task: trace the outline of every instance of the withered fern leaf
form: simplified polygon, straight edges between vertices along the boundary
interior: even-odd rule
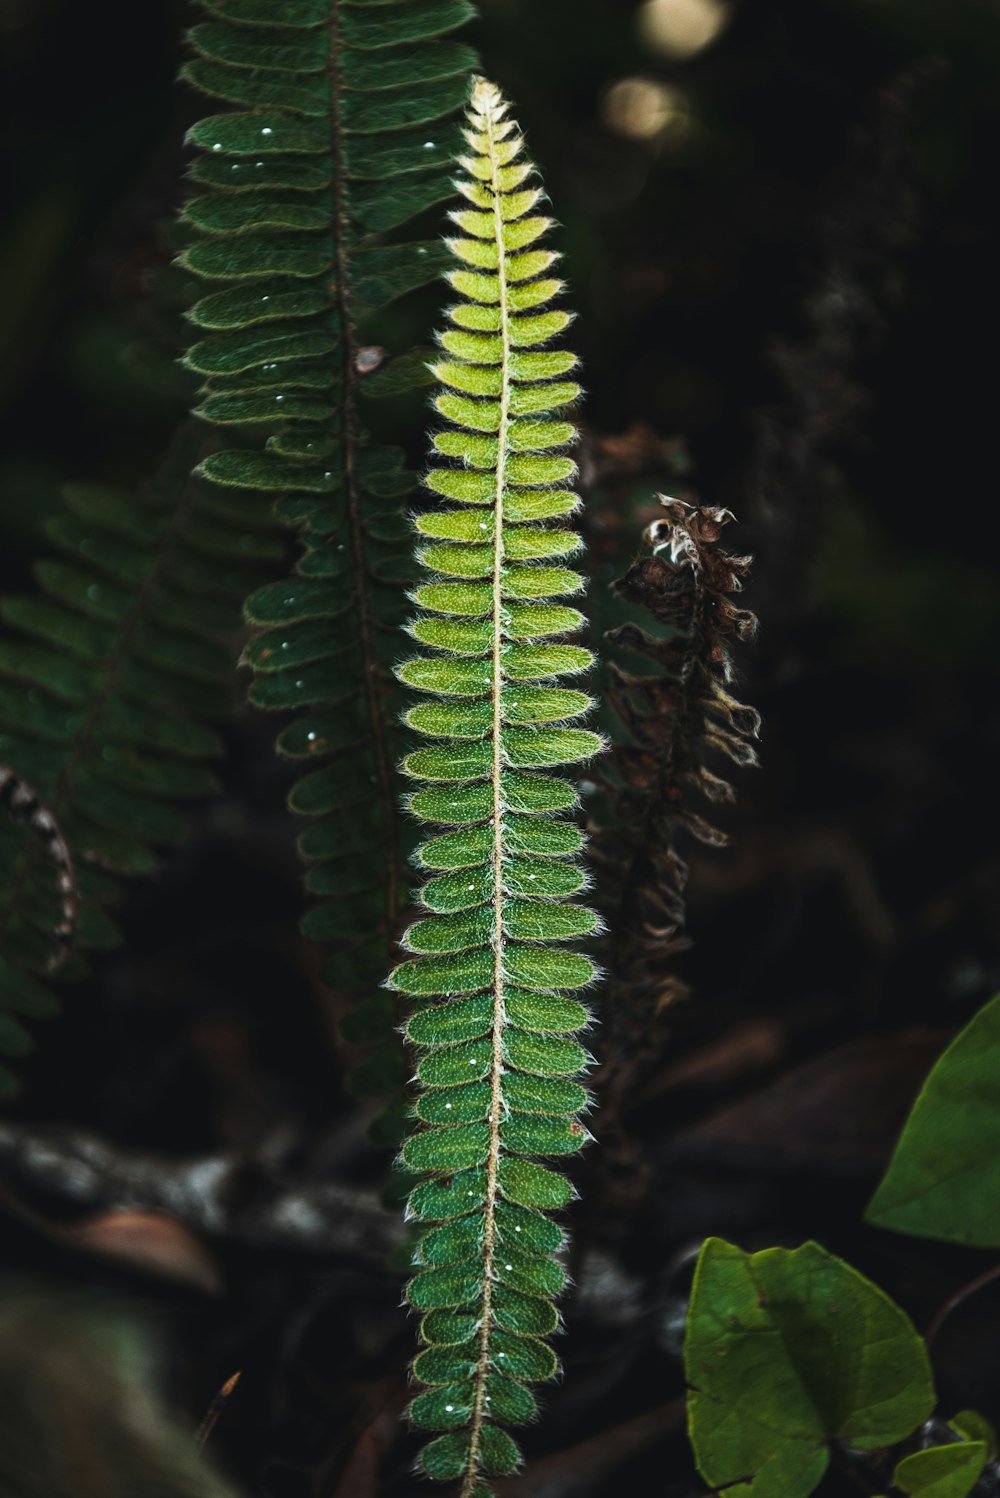
[[[71,953],[76,941],[80,904],[79,886],[71,851],[51,809],[43,803],[32,785],[8,765],[0,764],[0,809],[11,822],[27,827],[33,834],[52,862],[61,908],[60,918],[50,933],[51,944],[47,967],[48,972],[57,971]]]
[[[59,978],[80,976],[83,953],[115,946],[118,932],[109,910],[121,895],[121,877],[150,874],[156,867],[156,849],[177,843],[186,831],[182,803],[208,794],[216,787],[211,762],[222,750],[215,725],[234,702],[232,638],[240,627],[242,599],[282,554],[266,505],[246,506],[190,473],[205,436],[190,422],[177,439],[158,476],[136,494],[95,485],[74,485],[47,529],[60,554],[37,563],[38,595],[7,597],[0,604],[0,763],[6,767],[16,819],[0,817],[0,1052],[22,1055],[32,1043],[21,1019],[52,1015],[58,1007],[48,981],[54,957],[61,959],[70,934],[76,951],[59,964]],[[67,898],[74,900],[74,931],[67,932]],[[61,840],[72,866],[51,855]],[[11,1088],[13,1077],[0,1066],[0,1087]]]
[[[659,496],[664,515],[646,529],[643,551],[616,586],[625,601],[640,608],[650,626],[628,621],[607,634],[616,654],[611,663],[607,699],[625,732],[601,766],[613,810],[610,825],[594,837],[593,850],[608,919],[607,1089],[621,1099],[657,1051],[657,1015],[685,991],[672,959],[686,947],[685,900],[688,870],[681,846],[685,833],[708,845],[722,846],[728,839],[707,814],[713,805],[733,801],[733,787],[711,764],[755,765],[760,716],[732,695],[733,668],[731,645],[753,637],[758,623],[751,612],[735,607],[731,596],[743,587],[751,559],[727,554],[717,544],[730,512]],[[626,668],[627,652],[634,658],[634,669]]]
[[[425,356],[390,359],[364,341],[366,325],[386,304],[439,278],[448,254],[439,240],[399,241],[398,229],[451,194],[450,165],[457,136],[449,117],[464,101],[474,53],[449,35],[474,14],[466,0],[201,0],[210,18],[189,33],[195,56],[183,69],[188,83],[233,107],[193,127],[195,192],[184,213],[196,236],[181,262],[208,285],[190,315],[196,333],[186,361],[204,380],[199,416],[228,430],[232,445],[201,465],[206,478],[235,496],[268,495],[282,521],[299,529],[302,548],[290,577],[251,596],[246,616],[259,630],[247,649],[255,705],[297,714],[278,739],[280,751],[309,767],[291,793],[292,810],[315,820],[299,838],[310,891],[319,898],[304,917],[304,933],[335,949],[324,975],[330,986],[361,998],[343,1027],[348,1040],[377,1047],[351,1078],[356,1091],[383,1095],[404,1078],[391,1001],[380,988],[410,891],[405,866],[410,844],[400,813],[395,765],[405,749],[399,689],[392,672],[414,567],[402,501],[414,484],[400,448],[372,442],[365,428],[364,400],[429,384]],[[386,1138],[397,1139],[402,1110],[381,1122]]]
[[[451,215],[460,233],[448,243],[457,265],[448,278],[456,297],[435,373],[442,387],[434,405],[446,424],[434,435],[435,465],[424,482],[443,502],[416,517],[425,579],[413,594],[418,611],[409,631],[425,651],[399,668],[400,680],[424,696],[407,714],[409,726],[430,742],[407,757],[403,769],[415,784],[410,812],[431,831],[416,855],[427,876],[419,895],[422,913],[404,938],[412,957],[396,967],[390,983],[416,1007],[406,1030],[417,1055],[419,1127],[402,1148],[404,1165],[426,1177],[410,1194],[410,1212],[423,1228],[408,1300],[423,1316],[415,1377],[427,1386],[410,1407],[415,1425],[438,1434],[423,1451],[422,1466],[430,1477],[460,1481],[463,1495],[485,1493],[484,1474],[510,1471],[519,1453],[505,1427],[531,1419],[536,1407],[528,1383],[553,1376],[557,1361],[544,1339],[558,1324],[554,1300],[563,1286],[562,1230],[545,1212],[565,1206],[572,1192],[566,1178],[536,1160],[572,1155],[589,1137],[580,1119],[588,1098],[578,1079],[589,1059],[575,1037],[589,1021],[578,995],[596,975],[592,959],[562,944],[584,940],[596,928],[595,914],[569,899],[584,887],[574,785],[561,769],[589,758],[602,747],[599,736],[574,724],[592,708],[587,692],[554,683],[591,667],[589,651],[565,640],[582,626],[581,612],[560,600],[580,594],[583,580],[565,561],[580,548],[577,533],[564,524],[579,502],[566,485],[576,468],[564,450],[576,433],[559,412],[579,397],[572,353],[547,347],[568,325],[569,314],[549,307],[562,285],[548,274],[557,257],[540,244],[552,220],[535,212],[542,195],[506,105],[493,85],[477,79],[473,91],[459,188],[469,205]]]

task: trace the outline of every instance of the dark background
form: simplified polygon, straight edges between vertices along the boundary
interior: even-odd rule
[[[815,1237],[875,1278],[926,1328],[938,1308],[991,1259],[863,1228],[860,1216],[917,1086],[946,1039],[1000,986],[996,639],[1000,607],[989,533],[995,490],[996,164],[1000,157],[1000,11],[985,0],[737,0],[711,43],[683,58],[655,46],[634,5],[603,0],[483,0],[475,36],[486,70],[512,97],[555,208],[588,392],[583,460],[595,576],[593,611],[635,550],[657,488],[731,507],[740,522],[725,539],[757,558],[747,602],[761,619],[759,644],[741,653],[742,695],[763,713],[762,770],[741,776],[731,849],[693,857],[686,1004],[663,1019],[664,1055],[628,1116],[646,1171],[634,1191],[610,1191],[596,1147],[587,1160],[573,1266],[579,1289],[567,1306],[566,1381],[548,1392],[521,1495],[702,1494],[681,1432],[679,1336],[691,1252],[708,1232],[753,1248]],[[270,1498],[412,1496],[412,1442],[398,1430],[410,1334],[379,1252],[330,1252],[322,1231],[279,1247],[239,1223],[271,1212],[276,1181],[306,1197],[323,1179],[374,1187],[384,1163],[364,1146],[343,1091],[330,1016],[295,928],[302,897],[269,724],[246,715],[233,726],[230,784],[156,882],[129,897],[127,955],[111,955],[42,1036],[8,1120],[25,1138],[98,1136],[115,1150],[249,1162],[218,1220],[172,1240],[162,1200],[147,1223],[163,1262],[84,1251],[64,1230],[92,1220],[95,1204],[26,1161],[0,1163],[4,1271],[140,1308],[162,1348],[166,1399],[189,1424],[236,1367],[245,1379],[212,1438],[221,1463],[243,1490]],[[147,308],[147,284],[167,260],[162,227],[181,197],[182,137],[200,103],[174,85],[189,8],[162,0],[0,0],[3,192],[0,280],[0,585],[25,588],[62,484],[73,477],[132,482],[154,467],[176,413],[169,343]],[[947,1320],[934,1345],[942,1414],[971,1403],[995,1417],[1000,1291],[986,1289]],[[130,1201],[155,1198],[140,1161]],[[836,1472],[822,1493],[858,1490]]]

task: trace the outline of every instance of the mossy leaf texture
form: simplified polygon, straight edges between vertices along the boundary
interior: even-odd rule
[[[186,361],[204,380],[199,416],[223,428],[230,445],[203,464],[201,474],[238,504],[266,496],[283,522],[297,528],[303,545],[291,576],[250,596],[247,619],[263,631],[247,648],[252,700],[259,708],[300,714],[279,738],[279,750],[311,768],[290,799],[296,813],[331,817],[334,835],[308,846],[308,889],[319,901],[307,914],[304,931],[335,948],[323,975],[334,988],[370,994],[384,979],[410,887],[406,860],[412,840],[400,811],[395,766],[408,745],[399,718],[404,694],[392,671],[415,568],[402,506],[416,479],[405,470],[403,450],[374,443],[365,432],[367,395],[396,395],[428,384],[431,349],[416,355],[374,347],[365,324],[389,302],[438,280],[451,256],[431,223],[416,239],[379,240],[452,194],[449,165],[458,137],[452,117],[465,101],[474,52],[453,34],[474,14],[466,0],[397,0],[387,5],[341,0],[201,0],[207,17],[188,34],[194,56],[183,71],[189,85],[230,107],[193,126],[195,191],[184,212],[191,234],[181,262],[206,284],[189,317],[194,329]],[[369,1024],[366,1041],[399,1049],[387,1015],[383,1036]]]
[[[601,738],[579,724],[592,705],[586,690],[561,684],[591,667],[590,652],[568,639],[583,617],[560,601],[582,588],[577,572],[552,562],[575,554],[579,539],[565,524],[579,500],[563,486],[573,473],[571,422],[552,416],[579,398],[579,385],[558,378],[576,365],[571,353],[547,347],[570,319],[547,305],[561,288],[555,279],[540,279],[556,257],[537,246],[550,222],[530,212],[541,198],[516,127],[494,85],[474,82],[458,187],[468,204],[451,215],[460,235],[448,242],[457,261],[477,268],[448,275],[457,299],[441,342],[449,357],[434,369],[443,388],[434,405],[441,419],[426,487],[438,502],[414,519],[424,577],[413,594],[419,613],[408,629],[423,651],[398,666],[398,680],[419,695],[406,721],[429,742],[402,762],[413,787],[408,806],[426,835],[416,859],[428,876],[419,896],[423,911],[403,939],[409,953],[390,979],[398,994],[421,1003],[406,1030],[418,1054],[417,1129],[403,1147],[404,1164],[428,1177],[411,1192],[410,1211],[424,1228],[408,1299],[425,1314],[415,1376],[430,1389],[413,1400],[412,1419],[422,1429],[441,1432],[422,1454],[427,1476],[459,1481],[463,1498],[485,1493],[488,1477],[516,1466],[518,1450],[504,1428],[533,1418],[536,1403],[526,1384],[553,1376],[557,1360],[543,1340],[558,1322],[553,1301],[564,1286],[561,1229],[545,1213],[565,1207],[572,1189],[555,1165],[585,1145],[586,1053],[574,1036],[588,1024],[588,1011],[576,995],[595,980],[591,958],[566,946],[592,934],[597,918],[570,900],[583,886],[575,789],[563,770],[596,754]]]
[[[699,1258],[688,1317],[685,1350],[690,1435],[700,1473],[713,1488],[746,1492],[756,1498],[809,1498],[829,1466],[829,1443],[835,1440],[859,1450],[871,1450],[906,1439],[930,1414],[935,1404],[930,1366],[924,1346],[905,1313],[871,1282],[813,1242],[794,1250],[771,1249],[750,1255],[719,1239],[709,1239]]]
[[[937,1061],[914,1104],[887,1171],[866,1212],[867,1221],[894,1231],[985,1248],[1000,1247],[1000,1103],[996,1091],[997,1068],[1000,1064],[1000,999],[998,995],[973,1018]]]

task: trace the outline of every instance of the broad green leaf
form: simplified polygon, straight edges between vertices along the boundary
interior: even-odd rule
[[[939,1058],[917,1098],[884,1177],[866,1211],[867,1221],[894,1231],[986,1248],[1000,1247],[1000,1107],[995,1082],[1000,1059],[1000,995],[980,1011]]]
[[[983,1441],[968,1441],[948,1445],[933,1447],[916,1452],[905,1458],[897,1465],[893,1475],[893,1483],[901,1492],[923,1498],[966,1498],[978,1481],[987,1458],[987,1448]]]
[[[971,1409],[963,1409],[947,1421],[948,1425],[966,1441],[979,1441],[985,1444],[987,1452],[987,1460],[995,1460],[998,1448],[996,1432],[991,1422],[979,1412]]]
[[[909,1436],[933,1410],[934,1396],[927,1354],[908,1317],[875,1285],[812,1242],[796,1250],[772,1249],[749,1255],[722,1240],[709,1239],[700,1256],[689,1310],[685,1350],[690,1434],[699,1471],[708,1483],[718,1488],[750,1479],[753,1497],[807,1498],[821,1480],[829,1459],[829,1443],[835,1439],[862,1451],[890,1445]]]

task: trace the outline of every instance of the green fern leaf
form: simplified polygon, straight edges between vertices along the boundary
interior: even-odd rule
[[[590,653],[562,638],[583,623],[579,611],[552,600],[580,592],[579,575],[553,562],[577,551],[577,535],[559,524],[579,505],[573,492],[553,487],[572,476],[572,424],[554,415],[580,396],[577,384],[559,379],[575,366],[573,355],[544,347],[568,324],[566,314],[547,309],[560,284],[544,275],[556,257],[538,246],[551,221],[532,212],[542,197],[505,104],[491,83],[474,83],[459,188],[470,206],[451,215],[459,233],[448,244],[457,261],[485,271],[453,270],[448,279],[460,298],[442,342],[435,407],[446,423],[433,439],[436,452],[455,460],[430,472],[426,487],[461,507],[429,510],[415,520],[426,579],[417,587],[411,635],[431,650],[398,667],[400,681],[426,695],[406,714],[410,726],[432,742],[408,755],[402,767],[416,785],[408,804],[416,820],[435,829],[416,856],[429,875],[419,895],[424,911],[403,940],[412,956],[395,968],[390,985],[419,1005],[406,1030],[418,1058],[418,1129],[402,1147],[405,1167],[429,1176],[411,1192],[410,1212],[424,1227],[408,1299],[424,1316],[415,1376],[428,1387],[410,1407],[415,1425],[438,1434],[423,1451],[423,1469],[432,1479],[461,1479],[464,1496],[485,1492],[484,1477],[513,1469],[519,1452],[504,1427],[531,1419],[536,1406],[527,1383],[553,1376],[556,1360],[543,1340],[557,1325],[552,1299],[562,1290],[561,1231],[543,1212],[565,1206],[571,1193],[567,1179],[531,1157],[566,1157],[584,1145],[586,1051],[572,1037],[589,1023],[587,1009],[573,996],[596,976],[592,960],[561,945],[593,933],[597,917],[566,899],[584,886],[572,783],[545,770],[585,760],[603,747],[598,735],[572,725],[592,706],[586,692],[552,683],[590,668]]]
[[[283,553],[266,505],[245,506],[189,473],[205,437],[188,427],[177,441],[157,479],[136,496],[96,486],[74,486],[48,528],[62,555],[38,563],[39,596],[4,598],[0,613],[9,629],[0,640],[0,756],[17,820],[0,819],[0,1052],[16,1057],[32,1047],[21,1019],[46,1017],[59,1010],[47,980],[56,959],[62,977],[80,975],[80,955],[62,961],[70,937],[78,953],[112,948],[119,937],[109,909],[120,895],[121,876],[148,874],[156,868],[156,847],[179,842],[186,828],[181,803],[210,794],[216,783],[209,764],[222,748],[213,725],[231,703],[232,659],[219,636],[239,628],[242,598]],[[11,1090],[14,1078],[0,1065],[0,1089]]]
[[[209,285],[189,315],[197,333],[186,362],[205,379],[199,415],[227,429],[235,445],[203,464],[204,477],[241,498],[268,495],[282,520],[300,529],[303,549],[289,581],[257,592],[248,600],[247,618],[261,630],[245,654],[254,674],[250,697],[258,707],[299,713],[278,739],[281,752],[313,767],[290,797],[295,812],[324,819],[301,838],[309,889],[320,899],[305,918],[305,933],[339,949],[324,974],[333,987],[371,992],[381,983],[409,894],[406,861],[410,846],[399,809],[394,766],[408,745],[398,717],[403,698],[391,672],[413,567],[402,501],[415,485],[400,449],[373,444],[362,427],[362,397],[398,394],[430,383],[425,357],[407,355],[389,362],[362,341],[362,324],[390,301],[437,279],[449,253],[437,240],[384,244],[377,238],[451,196],[450,162],[457,135],[447,119],[464,101],[474,53],[449,35],[474,14],[466,0],[398,0],[388,7],[315,0],[202,0],[210,18],[189,33],[196,57],[183,69],[188,83],[234,107],[194,126],[196,193],[185,210],[196,236],[181,261]],[[401,1064],[389,1005],[379,996],[360,1005],[343,1027],[353,1043],[390,1042],[382,1077],[375,1061],[354,1075],[355,1085],[377,1092]]]

